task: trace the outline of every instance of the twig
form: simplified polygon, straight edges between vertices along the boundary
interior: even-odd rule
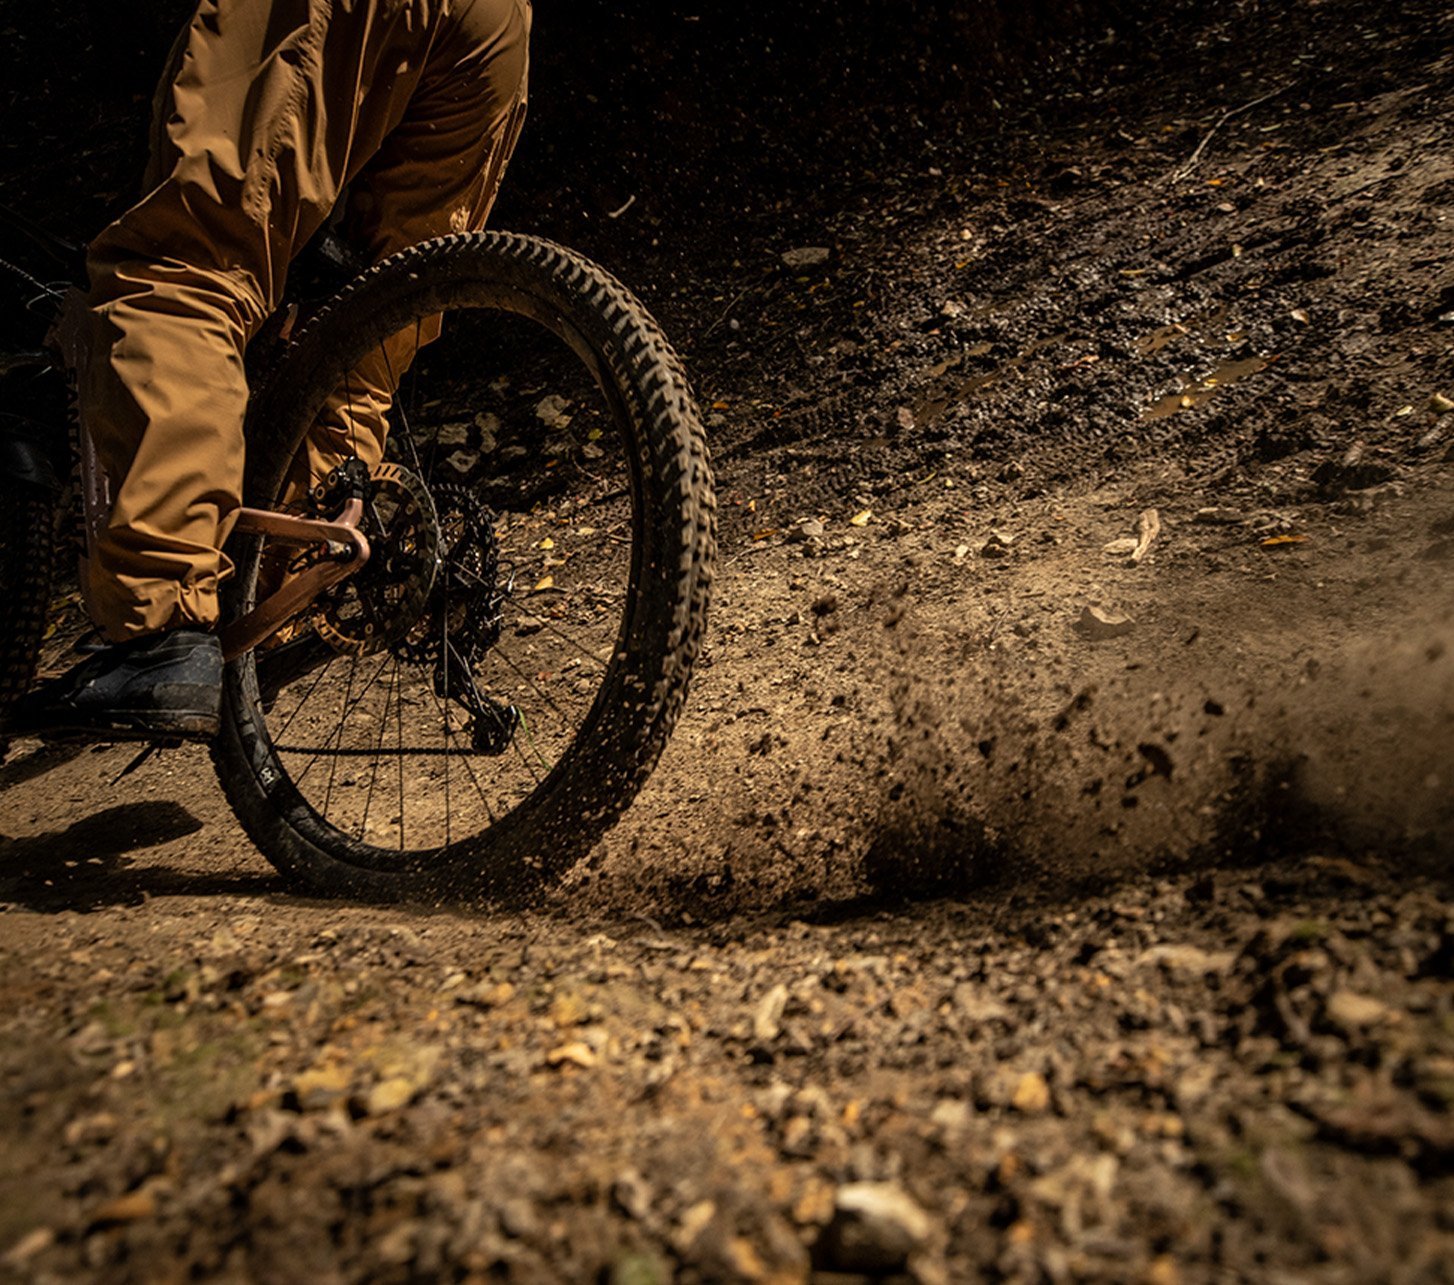
[[[632,194],[625,203],[615,210],[607,213],[608,218],[614,220],[619,218],[627,212],[635,203],[637,198],[636,194]]]
[[[1154,509],[1147,509],[1139,517],[1139,535],[1137,545],[1131,556],[1131,561],[1137,565],[1144,559],[1161,530],[1161,526],[1158,511]]]
[[[1176,182],[1187,176],[1198,163],[1208,145],[1219,130],[1230,120],[1290,90],[1294,86],[1289,82],[1238,107],[1225,111],[1203,138],[1189,159],[1182,165],[1168,175],[1168,181]]]
[[[760,279],[751,283],[740,292],[727,306],[718,317],[701,336],[701,341],[705,341],[726,321],[733,310],[745,297],[761,284]]]

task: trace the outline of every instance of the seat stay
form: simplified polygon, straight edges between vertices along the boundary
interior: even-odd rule
[[[351,498],[335,520],[310,519],[277,511],[246,508],[238,509],[233,534],[252,535],[299,547],[326,546],[327,556],[288,581],[285,585],[221,630],[220,637],[225,661],[230,661],[261,644],[312,602],[317,596],[363,568],[371,554],[369,542],[359,526],[363,513],[362,499]]]

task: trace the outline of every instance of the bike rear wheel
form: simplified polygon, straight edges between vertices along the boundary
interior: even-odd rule
[[[364,570],[316,603],[303,638],[272,653],[246,654],[228,665],[216,766],[226,794],[250,838],[282,872],[320,891],[384,900],[516,895],[567,871],[614,823],[648,777],[680,712],[704,627],[715,535],[711,475],[699,417],[679,361],[643,307],[610,275],[567,250],[534,238],[484,232],[415,246],[364,274],[306,326],[250,408],[248,504],[278,508],[291,461],[320,411],[367,358],[412,329],[417,340],[441,313],[443,335],[420,349],[392,402],[388,452],[368,483],[374,553]],[[253,536],[230,549],[237,569],[224,601],[224,619],[235,619],[255,601],[269,551]],[[302,663],[275,680],[272,670],[287,649],[301,649]]]

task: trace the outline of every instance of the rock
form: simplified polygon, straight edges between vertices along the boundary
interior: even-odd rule
[[[157,1203],[154,1195],[146,1189],[139,1189],[103,1203],[96,1211],[93,1218],[93,1225],[113,1225],[140,1221],[153,1217],[157,1211]]]
[[[1194,514],[1194,521],[1205,524],[1220,525],[1233,525],[1240,524],[1246,521],[1246,514],[1239,510],[1225,506],[1213,506],[1200,509]]]
[[[1007,1020],[1011,1014],[1006,1006],[982,987],[974,983],[965,982],[956,986],[953,995],[953,1001],[956,1011],[968,1021],[976,1024],[996,1020]]]
[[[1130,617],[1118,612],[1092,605],[1086,605],[1076,624],[1077,631],[1089,639],[1098,641],[1113,639],[1131,633],[1135,627],[1135,623]]]
[[[785,984],[779,983],[770,989],[760,1002],[754,1014],[753,1023],[753,1036],[759,1044],[769,1044],[777,1037],[781,1029],[781,1020],[788,997],[788,990]]]
[[[571,1042],[551,1050],[546,1056],[547,1065],[554,1067],[573,1065],[586,1069],[594,1068],[599,1060],[597,1054],[584,1042]]]
[[[708,1200],[703,1200],[688,1208],[681,1217],[673,1238],[675,1244],[679,1251],[686,1252],[705,1231],[716,1215],[717,1209],[715,1202]]]
[[[557,430],[565,428],[569,425],[571,417],[568,413],[570,402],[560,394],[549,394],[537,404],[535,412],[537,417],[548,429]]]
[[[47,1227],[38,1227],[29,1232],[7,1250],[1,1262],[14,1269],[20,1269],[32,1258],[50,1248],[56,1241],[55,1231]]]
[[[513,1197],[505,1200],[498,1211],[501,1227],[505,1234],[513,1239],[526,1239],[535,1237],[541,1229],[540,1220],[532,1203],[523,1197]]]
[[[801,523],[790,531],[788,538],[793,541],[821,540],[825,533],[824,523],[815,519]]]
[[[370,1115],[383,1115],[406,1107],[413,1099],[419,1087],[414,1081],[404,1076],[392,1076],[381,1081],[371,1088],[365,1100],[366,1112]]]
[[[1134,554],[1140,544],[1136,537],[1125,537],[1108,542],[1103,547],[1103,553],[1114,556],[1128,556]]]
[[[652,1203],[652,1189],[643,1176],[636,1169],[629,1169],[622,1172],[615,1180],[612,1186],[612,1197],[616,1206],[629,1217],[637,1221],[643,1221],[650,1212]]]
[[[1015,539],[1013,535],[997,530],[992,530],[980,551],[981,556],[987,558],[1002,558],[1008,555],[1014,545]]]
[[[416,1219],[407,1219],[396,1224],[377,1239],[374,1250],[380,1262],[391,1267],[400,1268],[409,1264],[415,1257],[417,1241],[423,1223]]]
[[[970,1104],[960,1099],[944,1099],[937,1104],[930,1115],[930,1122],[947,1134],[957,1134],[963,1132],[968,1126],[972,1117],[972,1108]]]
[[[800,271],[825,266],[832,258],[831,248],[819,246],[808,246],[788,250],[781,255],[783,263],[791,270]]]
[[[503,1006],[515,997],[516,987],[507,981],[498,983],[483,983],[478,986],[461,990],[455,996],[456,1003],[488,1010]],[[520,622],[517,622],[517,634],[522,632]],[[536,622],[537,630],[543,627],[543,622]]]
[[[1183,973],[1191,975],[1204,975],[1225,973],[1230,969],[1235,959],[1234,953],[1230,951],[1209,952],[1192,945],[1165,944],[1152,947],[1142,953],[1135,962],[1138,967],[1159,966],[1171,973]]]
[[[1345,989],[1335,991],[1327,1000],[1326,1015],[1334,1025],[1350,1032],[1380,1023],[1390,1016],[1388,1006],[1376,999]]]
[[[437,433],[437,442],[442,447],[463,447],[467,445],[471,426],[469,422],[455,422],[446,424],[440,426]]]
[[[1436,393],[1429,399],[1429,409],[1438,414],[1444,414],[1454,411],[1454,400],[1445,395]]]
[[[1011,1101],[1012,1108],[1024,1114],[1041,1114],[1050,1108],[1050,1090],[1045,1078],[1037,1072],[1027,1072],[1020,1079],[1014,1091]]]
[[[926,1243],[933,1229],[929,1217],[903,1188],[894,1183],[861,1182],[844,1185],[836,1192],[834,1217],[822,1236],[827,1261],[838,1270],[871,1273],[884,1273],[902,1270],[912,1254]]]
[[[105,1111],[76,1119],[66,1126],[63,1136],[66,1145],[73,1147],[107,1142],[115,1135],[119,1122],[115,1116]]]
[[[341,1066],[330,1065],[314,1068],[299,1074],[294,1081],[293,1091],[302,1110],[309,1110],[328,1107],[347,1093],[350,1085],[350,1076]]]

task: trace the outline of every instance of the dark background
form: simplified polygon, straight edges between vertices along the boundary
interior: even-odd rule
[[[1143,0],[1009,0],[888,6],[879,0],[784,5],[776,1],[629,6],[597,0],[536,5],[532,114],[497,220],[570,238],[590,250],[599,238],[594,225],[634,196],[632,234],[688,240],[737,219],[788,209],[799,194],[848,194],[874,179],[877,167],[922,154],[925,164],[966,138],[993,141],[1012,103],[1022,111],[1041,85],[1061,92],[1078,77],[1082,44],[1112,45],[1134,33],[1138,58],[1154,63],[1159,42],[1146,34],[1176,7]],[[46,218],[59,231],[83,239],[133,195],[143,158],[148,99],[171,39],[192,10],[191,0],[161,0],[145,5],[103,0],[59,7],[5,0],[0,5],[0,197]]]

